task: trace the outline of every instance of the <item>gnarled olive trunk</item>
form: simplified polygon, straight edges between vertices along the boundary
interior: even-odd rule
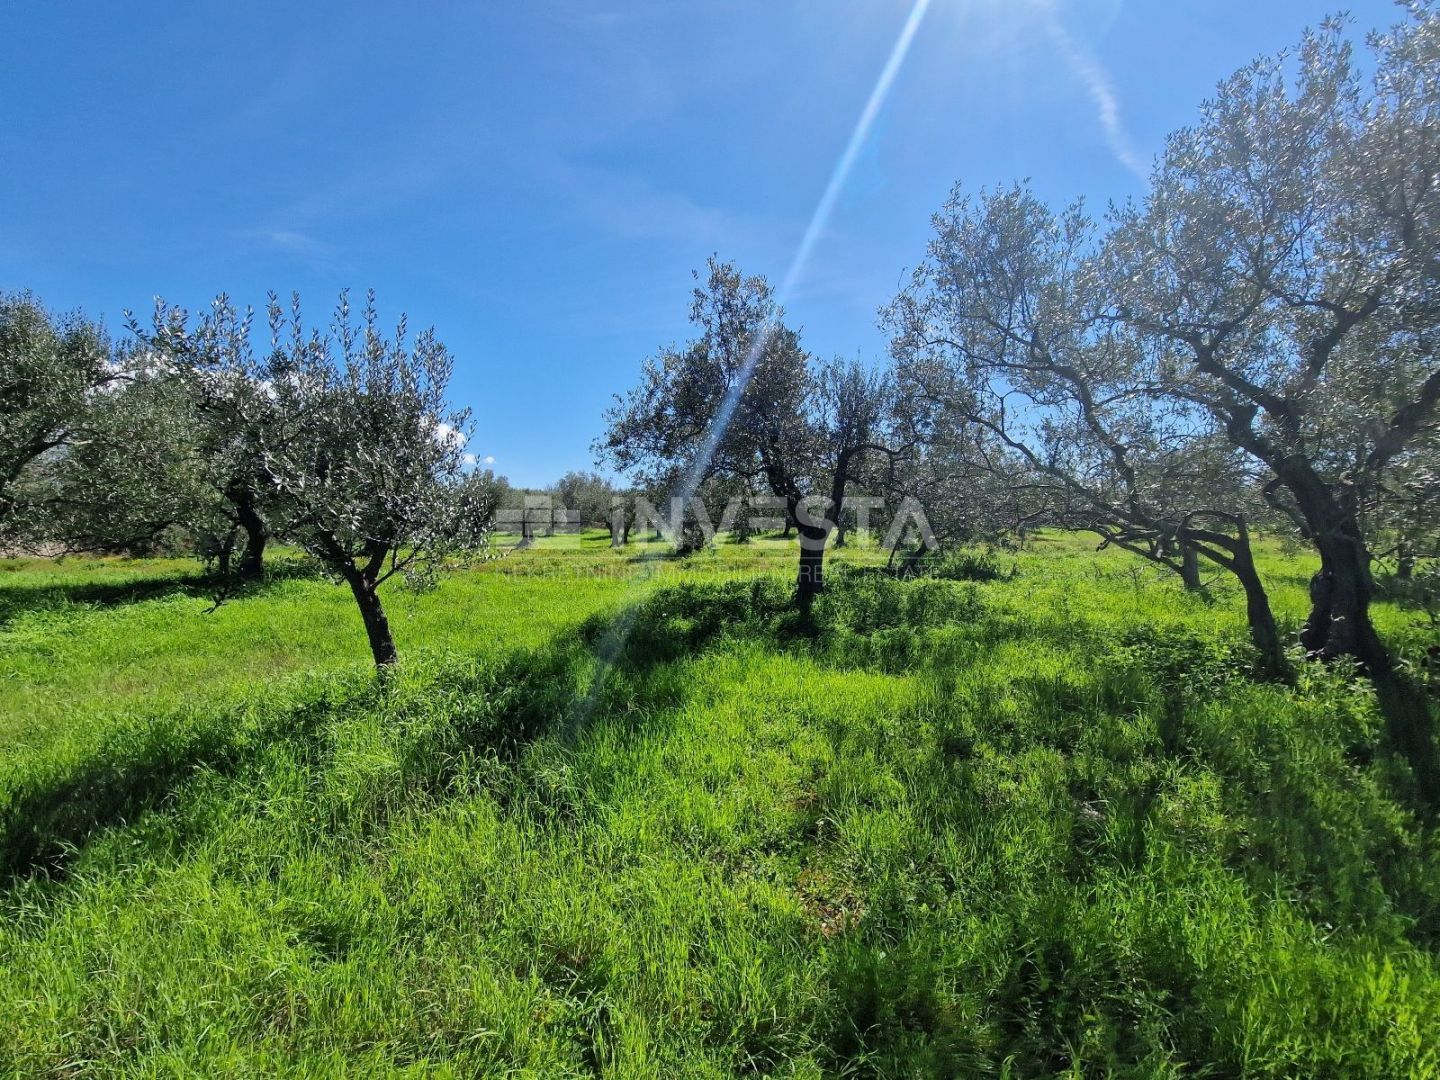
[[[804,615],[808,616],[812,609],[815,598],[824,591],[824,563],[826,542],[829,530],[802,526],[800,530],[800,554],[796,592],[797,606]]]
[[[1355,515],[1331,499],[1315,500],[1296,496],[1322,561],[1310,584],[1312,610],[1302,630],[1301,641],[1310,656],[1321,660],[1352,656],[1374,683],[1391,743],[1413,767],[1420,792],[1432,811],[1440,804],[1440,749],[1436,746],[1430,707],[1422,692],[1398,677],[1389,654],[1371,621],[1369,608],[1374,595],[1370,553],[1363,540]]]
[[[268,525],[258,510],[253,492],[244,486],[235,485],[225,493],[233,509],[233,520],[246,538],[242,556],[235,568],[238,577],[247,580],[254,580],[263,576],[263,554],[270,537]]]
[[[629,545],[632,520],[623,502],[612,502],[611,513],[607,523],[612,548],[620,548]]]
[[[1179,567],[1179,572],[1186,591],[1191,592],[1204,592],[1204,585],[1200,573],[1198,552],[1194,545],[1181,541],[1181,559]]]
[[[237,571],[241,579],[256,580],[263,576],[264,568],[263,557],[269,538],[269,532],[263,519],[252,511],[237,514],[246,537],[244,552]]]
[[[1369,610],[1374,591],[1369,555],[1362,540],[1347,529],[1330,529],[1316,535],[1315,542],[1321,558],[1321,568],[1313,577],[1310,585],[1311,612],[1301,632],[1301,641],[1310,656],[1321,659],[1352,656],[1375,678],[1385,678],[1391,671],[1390,657],[1373,626]]]
[[[1331,488],[1302,456],[1291,455],[1271,462],[1278,480],[1292,496],[1307,538],[1314,544],[1321,560],[1321,568],[1311,581],[1311,612],[1301,632],[1301,642],[1309,656],[1318,660],[1353,656],[1377,682],[1388,679],[1392,668],[1390,657],[1374,628],[1369,610],[1374,590],[1370,567],[1371,559],[1361,531],[1352,491]]]

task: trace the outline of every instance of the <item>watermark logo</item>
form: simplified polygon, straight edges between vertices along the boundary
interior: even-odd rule
[[[613,497],[603,517],[563,506],[552,495],[532,494],[496,510],[495,525],[499,532],[518,535],[522,547],[544,537],[575,535],[594,528],[609,528],[612,544],[620,547],[636,537],[665,543],[678,552],[713,545],[722,534],[741,539],[767,533],[785,533],[801,548],[820,549],[838,535],[857,547],[878,546],[886,550],[922,544],[931,551],[940,546],[921,501],[909,496],[892,506],[885,498],[865,495],[846,496],[837,511],[835,500],[818,494],[792,499],[775,496],[732,497],[717,507],[701,497],[674,497],[659,505],[648,498]]]

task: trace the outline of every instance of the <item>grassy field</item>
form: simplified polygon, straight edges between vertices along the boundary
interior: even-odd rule
[[[1411,776],[1385,749],[1374,695],[1342,670],[1308,669],[1294,691],[1251,681],[1240,598],[1219,581],[1209,601],[1082,537],[1048,536],[999,561],[1000,579],[895,581],[875,572],[875,552],[842,552],[813,635],[797,635],[785,605],[794,549],[771,539],[676,560],[647,544],[616,553],[599,535],[557,539],[445,577],[433,593],[386,595],[404,666],[385,688],[375,686],[358,617],[346,591],[282,559],[266,584],[214,610],[192,564],[162,561],[0,561],[0,1072],[22,1076],[1100,1076],[1432,1077],[1440,1073],[1440,846],[1416,816]],[[1308,563],[1271,549],[1261,565],[1287,629],[1303,618]],[[1436,639],[1417,612],[1383,603],[1376,621],[1408,664]]]

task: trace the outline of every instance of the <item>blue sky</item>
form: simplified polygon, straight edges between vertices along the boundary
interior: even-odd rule
[[[220,291],[260,307],[268,289],[301,291],[311,318],[323,321],[339,287],[376,288],[383,309],[436,327],[458,357],[453,397],[475,409],[474,452],[519,483],[542,484],[590,461],[589,446],[611,394],[630,387],[646,354],[685,337],[690,275],[712,252],[780,281],[913,6],[912,0],[527,0],[511,3],[333,5],[93,3],[9,4],[0,22],[0,289],[32,288],[55,308],[81,307],[121,330],[123,308],[146,312],[157,294],[193,308]],[[903,65],[786,305],[812,349],[825,354],[884,355],[874,313],[923,254],[932,215],[957,179],[972,188],[1023,177],[1057,201],[1083,195],[1100,205],[1141,191],[1136,171],[1225,75],[1257,54],[1285,47],[1336,6],[1315,0],[932,0]],[[1359,29],[1388,25],[1399,14],[1388,0],[1348,0]]]

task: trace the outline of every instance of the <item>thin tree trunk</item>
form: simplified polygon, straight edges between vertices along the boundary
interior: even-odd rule
[[[376,587],[359,572],[345,574],[359,608],[377,670],[383,671],[397,662],[398,655],[388,621]]]
[[[1285,682],[1293,681],[1293,673],[1290,668],[1266,591],[1255,566],[1247,532],[1242,529],[1239,543],[1235,546],[1233,563],[1230,568],[1240,582],[1245,592],[1247,619],[1252,640],[1260,659],[1260,673],[1267,679]]]
[[[1238,533],[1234,538],[1214,532],[1198,532],[1180,538],[1185,550],[1201,554],[1236,577],[1245,592],[1247,621],[1251,638],[1259,658],[1259,675],[1268,680],[1291,683],[1294,679],[1265,588],[1255,565],[1249,527],[1243,516],[1232,519]]]
[[[929,549],[923,537],[917,541],[915,549],[909,553],[901,566],[899,577],[906,578],[912,576],[918,569],[921,560]]]
[[[231,577],[234,536],[233,531],[223,538],[219,539],[216,546],[217,570],[223,589],[228,590],[228,583]]]
[[[1401,580],[1410,580],[1413,576],[1416,560],[1413,546],[1403,538],[1399,543],[1397,550],[1397,566],[1396,577]]]

